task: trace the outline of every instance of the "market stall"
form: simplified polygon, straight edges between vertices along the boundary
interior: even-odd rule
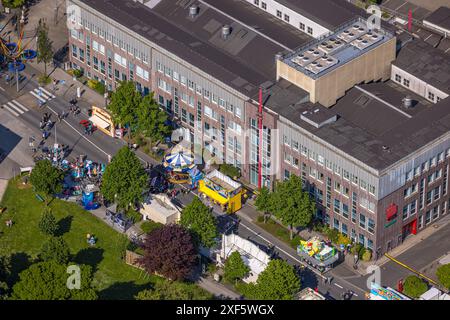
[[[208,174],[201,180],[199,182],[199,192],[203,194],[207,197],[211,199],[214,203],[219,204],[224,212],[233,213],[241,209],[242,203],[241,204],[242,196],[242,185],[223,174],[216,169]]]

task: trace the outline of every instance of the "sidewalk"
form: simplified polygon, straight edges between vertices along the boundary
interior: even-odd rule
[[[445,226],[450,223],[450,215],[447,216],[437,221],[426,228],[417,235],[413,235],[408,238],[400,245],[396,247],[387,254],[395,258],[413,247],[419,243],[425,240],[432,235],[440,230]],[[373,265],[382,266],[391,260],[384,255],[376,261],[366,262],[359,261],[359,268],[356,270],[358,273],[366,275],[364,272],[369,265]]]
[[[55,91],[52,83],[43,87],[50,92],[64,99],[70,100],[74,98],[76,99],[84,105],[83,107],[90,107],[93,105],[104,107],[105,103],[104,97],[86,85],[83,85],[79,80],[73,80],[73,77],[63,70],[59,68],[56,68],[50,72],[50,77],[58,81]],[[36,75],[44,72],[44,66],[35,62],[30,63],[26,63],[26,68],[23,73],[30,77],[34,74]],[[81,98],[77,98],[77,87],[81,87]]]

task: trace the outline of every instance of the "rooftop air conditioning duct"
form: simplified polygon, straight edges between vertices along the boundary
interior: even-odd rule
[[[231,33],[231,26],[227,25],[224,25],[222,28],[222,37],[223,39],[227,39]]]
[[[193,5],[189,7],[189,15],[191,18],[195,18],[193,17],[197,16],[199,9],[197,5]]]
[[[411,108],[412,106],[412,98],[410,96],[406,96],[406,97],[402,99],[404,107],[407,108]]]

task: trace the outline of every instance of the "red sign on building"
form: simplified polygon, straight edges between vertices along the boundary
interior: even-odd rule
[[[390,204],[386,210],[386,217],[387,221],[389,221],[395,217],[398,211],[398,206],[396,204],[392,203],[391,206]]]

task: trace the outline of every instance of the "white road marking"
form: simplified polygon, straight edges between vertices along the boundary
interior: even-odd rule
[[[34,91],[30,91],[30,95],[31,94],[42,102],[44,103],[47,101],[41,97],[36,93]]]
[[[55,98],[55,95],[54,95],[42,87],[39,87],[40,90],[48,96],[52,98]]]
[[[6,90],[2,87],[0,87],[0,90],[4,91]]]
[[[29,111],[29,109],[22,105],[22,104],[15,100],[12,100],[13,103],[17,106],[23,110],[23,112],[25,112]]]
[[[341,289],[342,289],[344,288],[340,285],[336,283],[334,283],[335,286]]]
[[[4,106],[3,104],[3,107],[15,116],[16,116],[16,117],[20,115],[15,111],[10,108],[6,103]]]
[[[22,110],[11,102],[8,102],[7,105],[13,109],[17,111],[18,115],[19,114],[25,113]]]

